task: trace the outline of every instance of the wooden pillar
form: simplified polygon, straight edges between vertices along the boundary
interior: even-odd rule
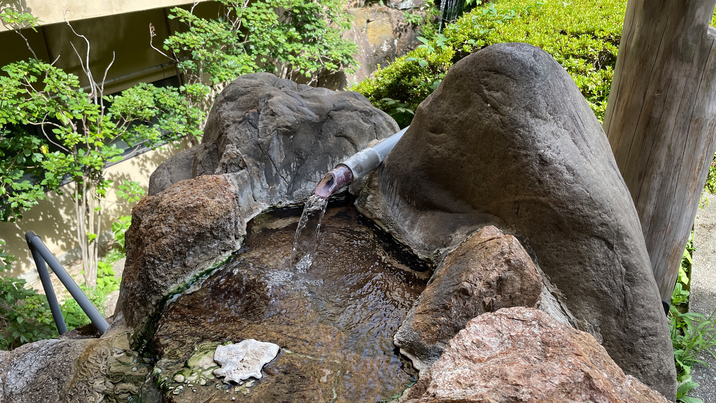
[[[689,236],[708,171],[716,146],[716,54],[716,30],[709,27],[716,0],[629,0],[609,99],[604,122],[604,126],[618,165],[630,191],[640,218],[654,274],[662,299],[670,302],[684,248]]]

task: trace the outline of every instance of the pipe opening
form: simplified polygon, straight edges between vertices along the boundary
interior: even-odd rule
[[[340,165],[326,174],[317,185],[314,191],[314,194],[324,199],[328,198],[334,193],[347,185],[352,181],[353,177],[351,170],[346,165]]]

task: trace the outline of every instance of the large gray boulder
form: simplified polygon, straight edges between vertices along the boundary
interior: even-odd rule
[[[604,132],[582,95],[565,70],[544,51],[526,44],[499,44],[484,49],[454,64],[438,89],[419,106],[411,126],[362,193],[358,208],[395,234],[418,253],[428,257],[460,240],[454,233],[465,233],[490,221],[514,233],[536,256],[540,267],[566,297],[568,307],[578,319],[586,321],[601,338],[605,348],[622,369],[673,400],[677,386],[669,332],[634,205],[619,172]]]
[[[201,145],[182,152],[163,164],[151,175],[149,194],[154,195],[180,180],[206,175],[235,174],[236,180],[248,186],[246,198],[254,200],[263,207],[298,203],[308,197],[321,177],[338,163],[366,147],[370,142],[384,138],[400,130],[394,120],[370,104],[364,96],[354,92],[339,92],[297,84],[265,72],[240,77],[225,88],[217,98],[208,118]]]

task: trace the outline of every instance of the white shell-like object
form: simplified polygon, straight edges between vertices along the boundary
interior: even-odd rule
[[[221,345],[218,346],[214,355],[214,361],[222,367],[213,371],[215,375],[237,383],[252,377],[258,379],[262,378],[261,370],[264,365],[274,359],[277,355],[280,349],[278,345],[266,342],[260,342],[253,339],[246,339],[237,344]]]

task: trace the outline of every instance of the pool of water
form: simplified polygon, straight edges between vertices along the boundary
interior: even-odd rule
[[[291,265],[291,251],[300,211],[278,211],[257,217],[249,225],[244,247],[223,267],[201,283],[195,291],[177,298],[161,316],[153,342],[164,371],[178,371],[200,344],[210,342],[240,341],[249,338],[278,344],[281,348],[280,356],[264,367],[265,376],[247,388],[210,381],[205,385],[190,385],[175,394],[177,384],[168,393],[171,401],[190,401],[191,396],[221,397],[218,401],[307,401],[372,402],[389,400],[399,395],[417,377],[410,365],[396,353],[392,340],[393,335],[424,288],[429,273],[410,269],[425,269],[411,260],[402,259],[406,254],[367,225],[350,206],[329,208],[324,218],[318,244],[310,267]]]

